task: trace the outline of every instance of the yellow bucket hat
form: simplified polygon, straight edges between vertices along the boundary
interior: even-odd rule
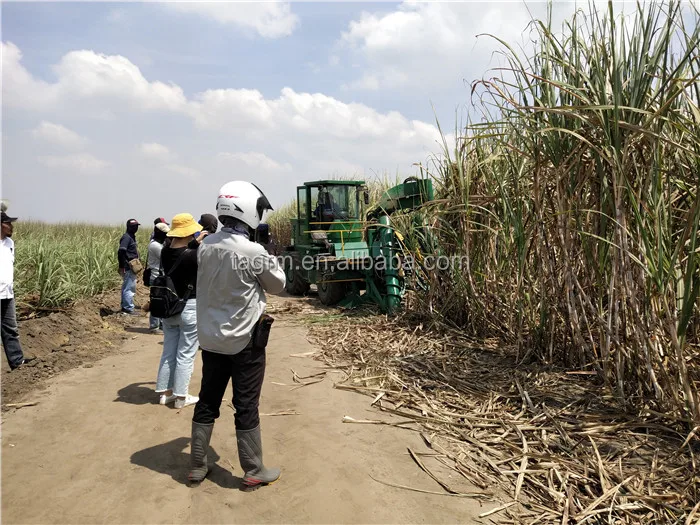
[[[203,228],[194,218],[190,213],[180,213],[172,218],[170,231],[165,235],[168,237],[174,237],[183,238],[192,235],[196,232],[201,231]]]

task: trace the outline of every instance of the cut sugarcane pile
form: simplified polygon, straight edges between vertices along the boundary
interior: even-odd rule
[[[621,411],[596,375],[583,371],[564,371],[516,363],[509,349],[465,338],[460,332],[442,328],[423,329],[400,319],[392,321],[381,316],[361,317],[354,316],[328,323],[310,323],[311,337],[321,350],[318,358],[348,374],[346,379],[335,387],[357,391],[373,398],[372,406],[401,418],[400,427],[419,431],[437,458],[475,486],[475,495],[500,489],[492,498],[502,504],[491,518],[507,519],[515,523],[695,523],[700,505],[700,477],[695,458],[700,452],[699,440],[682,425],[665,420],[662,414],[631,414]],[[437,480],[436,490],[449,494],[447,483]],[[373,423],[345,418],[346,422]],[[399,487],[402,480],[391,480]]]

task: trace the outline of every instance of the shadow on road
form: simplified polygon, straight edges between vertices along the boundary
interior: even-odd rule
[[[150,447],[134,453],[131,457],[132,464],[144,467],[159,473],[171,476],[173,480],[185,485],[196,486],[200,483],[191,483],[187,478],[190,462],[189,446],[190,438],[186,437],[181,437],[168,442]],[[203,484],[208,480],[223,488],[244,490],[243,479],[235,476],[227,469],[215,463],[221,459],[211,446],[208,453],[208,462],[211,469]]]
[[[159,400],[159,395],[154,392],[155,382],[142,382],[140,383],[133,383],[119,390],[118,396],[113,402],[121,402],[138,405],[151,404],[158,404]],[[142,385],[153,385],[153,387],[148,387]]]
[[[146,327],[137,327],[127,326],[129,327],[125,327],[125,331],[127,332],[143,334],[151,334],[151,332],[150,328]],[[162,337],[162,334],[158,334],[161,335]]]

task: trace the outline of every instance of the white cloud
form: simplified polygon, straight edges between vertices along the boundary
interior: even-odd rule
[[[108,98],[120,100],[135,108],[143,110],[166,110],[173,111],[181,109],[186,102],[182,89],[178,86],[170,85],[157,81],[151,82],[147,81],[137,66],[121,55],[111,56],[96,53],[92,51],[82,50],[70,52],[53,68],[59,80],[58,85],[63,96],[80,99]]]
[[[544,14],[545,5],[526,5],[516,2],[483,3],[473,2],[421,2],[405,1],[394,11],[387,13],[363,12],[359,18],[350,22],[337,44],[337,50],[345,50],[364,61],[366,67],[359,77],[345,88],[367,90],[392,89],[411,84],[411,89],[421,89],[432,92],[437,88],[447,85],[462,87],[465,80],[469,83],[482,77],[488,69],[498,65],[492,54],[500,45],[485,33],[501,37],[512,43],[520,42],[531,18],[528,10],[534,14]],[[555,13],[573,9],[569,6],[554,6]]]
[[[50,169],[68,170],[88,174],[100,172],[110,163],[97,158],[90,154],[86,153],[58,156],[52,155],[39,157],[39,162]]]
[[[292,167],[289,163],[280,164],[263,153],[251,151],[249,152],[241,152],[231,153],[223,152],[218,154],[218,158],[227,161],[233,161],[242,163],[249,167],[266,171],[291,171]]]
[[[350,176],[368,179],[383,173],[414,175],[416,162],[425,162],[432,154],[440,152],[440,135],[435,125],[407,118],[397,111],[382,112],[363,104],[345,102],[321,93],[303,93],[284,87],[277,96],[267,97],[256,89],[209,89],[186,97],[180,87],[145,78],[140,69],[124,57],[109,57],[92,52],[68,52],[56,67],[56,81],[46,84],[30,74],[19,62],[21,55],[14,46],[2,44],[15,53],[11,68],[3,67],[3,90],[19,93],[23,87],[30,90],[38,105],[21,105],[22,98],[2,101],[17,121],[40,114],[47,122],[56,122],[54,115],[69,111],[73,122],[81,122],[81,129],[95,128],[90,139],[102,159],[88,154],[40,157],[43,167],[63,170],[61,184],[83,184],[76,174],[103,172],[99,178],[90,179],[93,192],[109,192],[112,205],[103,210],[98,202],[89,199],[88,187],[69,195],[60,216],[101,214],[121,220],[125,201],[136,208],[128,215],[165,215],[189,208],[201,214],[213,208],[211,193],[228,180],[240,178],[259,183],[277,207],[295,196],[295,187],[304,181],[337,176]],[[45,170],[36,170],[36,152],[12,135],[5,147],[4,170],[27,173],[24,185],[10,181],[10,193],[23,195],[30,203],[29,188],[49,178]],[[155,197],[136,190],[151,182],[163,185]],[[107,123],[93,120],[97,110],[113,118]],[[77,178],[68,180],[72,170]],[[183,184],[167,184],[179,180]]]
[[[291,12],[290,2],[210,2],[198,1],[196,2],[171,2],[162,4],[168,8],[188,14],[193,13],[226,25],[232,25],[245,30],[253,31],[263,37],[268,38],[277,38],[289,36],[299,25],[299,17]]]
[[[3,106],[14,107],[38,111],[46,110],[57,111],[62,109],[73,115],[79,114],[84,116],[101,117],[108,115],[113,118],[123,110],[142,111],[182,111],[187,102],[181,87],[157,81],[149,83],[136,65],[123,56],[99,54],[89,50],[70,51],[52,68],[57,80],[53,84],[34,79],[21,63],[22,54],[14,44],[2,42],[2,54]]]
[[[30,73],[21,65],[22,53],[15,44],[2,42],[1,52],[2,66],[2,105],[27,109],[34,109],[45,106],[54,95],[52,87],[48,84],[42,81],[34,79]]]
[[[290,88],[282,89],[279,98],[266,99],[260,91],[251,89],[214,89],[195,94],[191,100],[187,99],[180,87],[146,79],[138,67],[122,56],[107,56],[88,51],[74,51],[65,55],[54,69],[59,81],[53,84],[42,84],[34,79],[17,60],[10,69],[10,73],[21,73],[21,82],[35,89],[37,100],[50,101],[57,107],[65,107],[78,98],[81,102],[72,108],[79,114],[93,101],[99,100],[102,112],[108,111],[119,119],[119,109],[125,105],[142,113],[157,109],[175,114],[188,115],[200,129],[229,133],[245,133],[260,139],[274,133],[287,140],[299,136],[312,136],[327,140],[357,141],[363,143],[382,139],[407,148],[421,147],[439,138],[435,126],[407,119],[398,112],[381,113],[366,105],[355,103],[346,103],[321,93],[299,93]],[[19,89],[17,75],[6,77],[3,70],[4,86],[11,90]],[[150,153],[163,154],[162,148],[151,146]],[[85,116],[94,116],[89,111]]]
[[[58,146],[70,149],[81,149],[87,144],[87,140],[75,132],[59,124],[52,123],[47,121],[43,121],[32,131],[32,135],[36,138]]]
[[[272,132],[347,140],[368,141],[384,139],[413,142],[405,145],[416,145],[437,139],[438,133],[435,127],[419,121],[410,121],[398,112],[381,113],[363,104],[353,103],[349,104],[320,93],[299,93],[290,88],[284,88],[277,99],[267,99],[258,91],[233,89],[209,91],[200,94],[192,105],[191,114],[199,126],[205,129],[219,130],[244,129],[249,131]]]
[[[157,143],[142,143],[139,148],[142,155],[148,158],[156,160],[161,160],[163,161],[171,159],[173,156],[169,149],[165,146],[161,144]]]
[[[214,129],[245,129],[251,126],[261,127],[272,124],[272,108],[259,91],[246,89],[217,89],[215,90],[208,90],[195,96],[195,100],[190,105],[189,112],[199,127]]]

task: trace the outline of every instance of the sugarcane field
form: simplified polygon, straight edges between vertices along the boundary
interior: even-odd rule
[[[1,406],[2,522],[10,524],[292,523],[307,524],[513,524],[700,525],[700,5],[697,0],[554,2],[404,2],[5,2],[2,7],[2,157],[0,269],[2,340]]]

